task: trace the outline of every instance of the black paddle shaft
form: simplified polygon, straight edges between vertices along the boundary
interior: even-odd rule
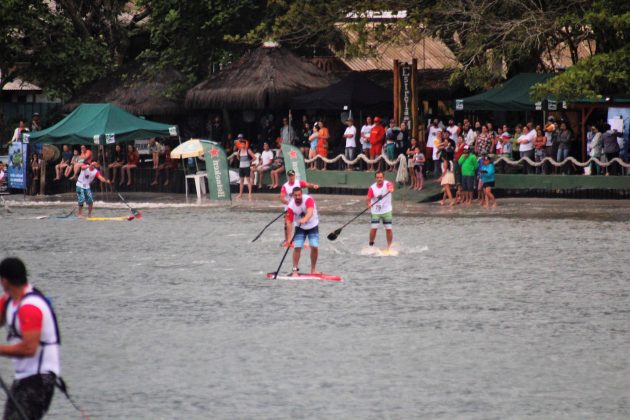
[[[292,237],[288,245],[277,269],[274,273],[274,275],[273,280],[277,279],[278,274],[289,251],[290,250],[297,232],[297,229],[301,226],[297,225],[295,229]]]
[[[266,225],[256,237],[251,241],[252,243],[259,239],[266,229],[272,224],[284,215],[286,214],[286,211],[283,211],[283,212]]]
[[[328,237],[329,240],[335,240],[342,230],[344,228],[354,221],[359,217],[369,210],[372,207],[367,207],[357,215],[350,220],[341,227],[334,231],[329,234]],[[373,205],[379,202],[384,198],[392,192],[388,190],[388,192],[376,200],[372,205]]]
[[[0,376],[0,386],[2,387],[8,398],[13,404],[15,406],[16,410],[20,416],[23,420],[29,420],[29,418],[24,411],[23,407],[20,404],[15,398],[13,394],[7,386],[2,378]]]
[[[137,218],[139,218],[138,214],[139,215],[140,213],[135,209],[131,207],[120,193],[121,192],[117,192],[117,194],[123,203],[129,208],[133,215]]]

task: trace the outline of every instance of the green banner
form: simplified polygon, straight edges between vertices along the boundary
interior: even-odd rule
[[[208,183],[210,191],[210,199],[215,200],[231,200],[229,171],[228,166],[227,157],[224,149],[220,146],[207,141],[202,141],[204,147],[206,166],[206,170],[208,178]]]
[[[307,176],[303,153],[297,147],[287,144],[282,144],[282,154],[284,159],[285,169],[285,173],[290,170],[295,171],[296,179],[307,181]],[[309,193],[307,189],[304,189],[305,193]]]

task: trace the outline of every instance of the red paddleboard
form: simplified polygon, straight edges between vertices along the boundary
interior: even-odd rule
[[[335,281],[339,282],[344,280],[342,277],[334,275],[321,273],[319,274],[309,274],[301,273],[297,276],[293,276],[290,274],[278,274],[276,278],[278,280],[316,280]],[[267,273],[266,275],[267,279],[274,279],[274,273]]]

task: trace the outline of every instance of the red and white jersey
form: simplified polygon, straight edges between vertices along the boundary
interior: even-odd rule
[[[91,184],[96,177],[100,176],[100,172],[96,169],[91,169],[88,167],[81,171],[77,181],[76,186],[86,189],[89,189]]]
[[[298,187],[302,188],[306,188],[308,184],[304,181],[295,179],[297,180],[292,184],[291,185],[288,181],[283,184],[281,188],[281,195],[283,195],[287,201],[291,200],[293,194],[293,190]]]
[[[371,185],[368,191],[368,196],[371,200],[370,202],[372,205],[370,209],[372,214],[384,214],[392,211],[392,197],[391,193],[387,194],[391,188],[393,191],[393,184],[389,181],[385,180],[382,186],[378,188],[377,183]],[[383,197],[379,202],[378,200],[382,197]]]
[[[306,194],[302,194],[302,199],[300,204],[295,203],[295,199],[291,199],[287,207],[288,220],[296,226],[300,225],[300,219],[306,215],[307,209],[312,208],[313,212],[312,216],[306,224],[300,226],[301,229],[308,230],[318,226],[319,221],[317,208],[313,198]]]
[[[51,307],[42,295],[33,292],[32,286],[28,286],[25,296],[18,302],[12,300],[6,305],[5,303],[9,296],[5,294],[0,300],[0,309],[6,306],[5,319],[6,323],[9,328],[9,335],[8,340],[9,344],[15,344],[21,341],[23,333],[29,331],[41,331],[40,343],[33,357],[16,357],[12,358],[15,370],[15,379],[21,379],[39,373],[54,372],[56,376],[60,374],[59,339],[55,321]]]

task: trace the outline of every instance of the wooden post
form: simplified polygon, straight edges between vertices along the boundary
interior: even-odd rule
[[[417,74],[418,62],[417,58],[413,58],[412,61],[411,86],[412,100],[412,108],[411,123],[410,132],[412,133],[417,130],[418,126],[418,105],[417,82]]]
[[[400,117],[399,100],[400,102],[400,68],[398,60],[394,60],[393,71],[393,105],[394,107],[393,112],[393,116],[394,120],[398,122]]]

